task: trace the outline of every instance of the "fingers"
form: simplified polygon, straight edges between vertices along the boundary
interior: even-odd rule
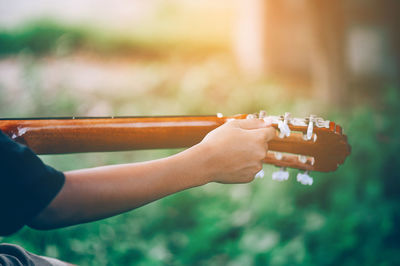
[[[273,139],[276,135],[276,129],[272,127],[269,127],[264,130],[265,132],[265,138],[267,142],[268,142]]]
[[[271,127],[266,127],[268,128],[261,128],[252,130],[252,133],[256,135],[258,137],[262,139],[263,141],[268,142],[273,139],[276,135],[276,131],[275,128]]]
[[[275,129],[271,127],[271,121],[269,120],[264,120],[255,118],[253,119],[245,119],[233,120],[227,123],[233,126],[248,130],[264,129],[268,129],[270,130],[266,132],[270,135],[273,133],[275,133]]]
[[[276,131],[274,127],[269,127],[267,128],[266,128],[251,130],[251,134],[254,134],[253,138],[259,140],[257,141],[258,149],[262,148],[260,149],[263,151],[258,153],[261,155],[259,155],[262,161],[267,157],[268,146],[268,142],[273,139],[276,135]]]
[[[244,119],[234,120],[232,124],[235,126],[240,127],[240,128],[249,130],[254,129],[264,128],[268,125],[262,119],[258,119],[254,118],[255,119]]]
[[[249,133],[254,134],[255,139],[260,139],[264,142],[268,142],[273,139],[276,135],[276,131],[274,127],[272,127],[270,122],[255,118],[256,119],[245,119],[235,120],[228,122],[228,125],[235,127],[238,127],[242,129],[248,130]]]

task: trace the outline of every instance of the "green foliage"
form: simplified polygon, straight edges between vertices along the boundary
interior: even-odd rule
[[[77,51],[81,51],[99,53],[105,55],[113,54],[125,57],[134,55],[149,56],[169,56],[177,52],[187,55],[195,53],[197,58],[206,54],[220,52],[226,52],[228,46],[219,39],[201,39],[200,36],[186,36],[185,33],[165,35],[161,32],[155,33],[150,29],[143,29],[133,32],[129,35],[124,34],[101,28],[97,28],[92,26],[81,27],[64,25],[48,19],[42,19],[29,22],[17,28],[11,29],[0,29],[0,56],[16,54],[23,52],[32,54],[36,56],[51,54],[59,55],[63,56]]]
[[[41,20],[27,24],[16,30],[4,30],[0,32],[0,55],[17,53],[23,51],[28,51],[38,55],[54,51],[57,45],[69,46],[71,48],[77,48],[85,42],[85,38],[87,34],[85,31],[77,28],[62,26],[54,22],[46,20]]]

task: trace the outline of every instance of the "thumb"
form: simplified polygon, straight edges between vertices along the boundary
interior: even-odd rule
[[[237,124],[239,128],[244,129],[249,129],[247,130],[255,129],[266,128],[267,124],[262,119],[258,119],[254,118],[255,119],[241,119],[236,121],[238,121]]]

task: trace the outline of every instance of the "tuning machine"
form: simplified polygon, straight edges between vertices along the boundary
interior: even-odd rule
[[[264,177],[265,173],[263,169],[261,169],[255,176],[254,178],[257,179],[257,178],[262,179]]]
[[[280,181],[284,181],[288,180],[289,176],[289,172],[288,172],[285,167],[284,169],[283,167],[281,168],[277,171],[272,174],[272,180]]]
[[[297,176],[297,181],[304,185],[310,185],[310,187],[313,183],[313,179],[310,175],[309,177],[309,173],[310,172],[306,171],[303,173],[298,173]]]
[[[290,136],[291,132],[290,128],[289,128],[288,124],[291,118],[291,114],[287,112],[286,112],[284,116],[282,116],[280,120],[278,122],[278,127],[280,131],[279,137],[281,138],[288,137]]]
[[[307,130],[305,135],[303,135],[303,139],[308,141],[312,139],[314,135],[314,143],[316,140],[316,134],[313,134],[314,128],[316,121],[316,116],[314,115],[310,115],[310,116],[304,119],[306,124],[307,124]]]
[[[265,110],[261,110],[258,115],[259,120],[260,119],[264,119],[267,115],[266,111]]]

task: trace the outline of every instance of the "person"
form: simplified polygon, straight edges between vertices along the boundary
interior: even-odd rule
[[[275,135],[275,129],[267,122],[260,119],[247,119],[230,121],[208,133],[200,143],[172,156],[152,161],[105,166],[61,172],[45,164],[27,147],[13,141],[0,130],[0,210],[2,214],[0,221],[0,236],[13,234],[26,225],[34,229],[45,230],[59,228],[98,220],[129,211],[166,196],[183,190],[213,182],[231,184],[251,182],[257,172],[262,169],[263,159],[267,156],[268,143]],[[55,259],[34,255],[18,246],[7,244],[0,244],[0,265],[69,265]]]

